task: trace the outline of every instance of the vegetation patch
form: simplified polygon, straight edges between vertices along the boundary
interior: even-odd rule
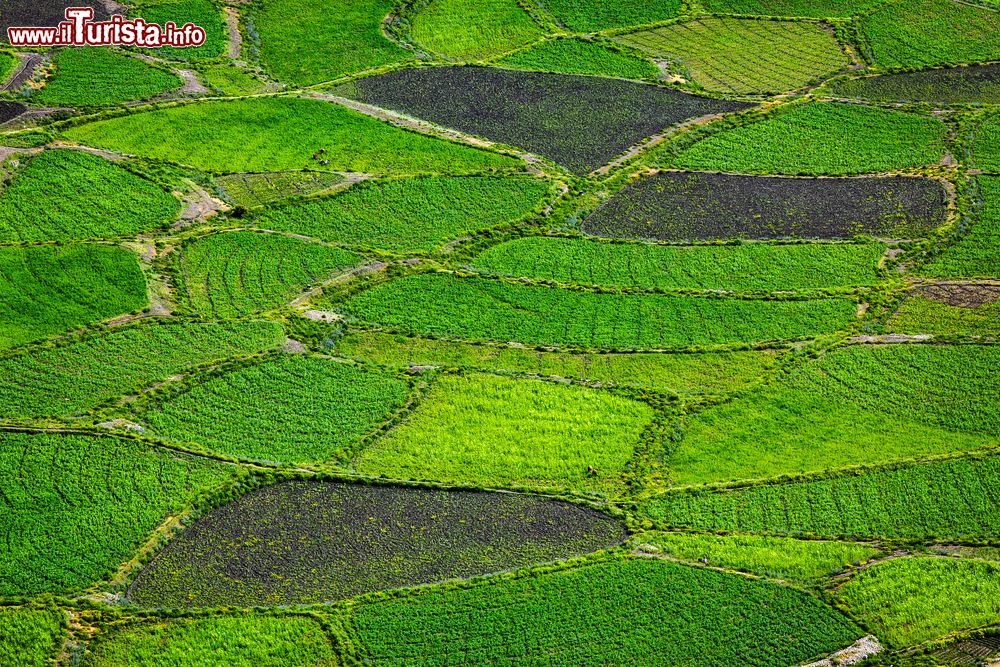
[[[325,630],[314,618],[303,616],[235,615],[126,621],[112,627],[108,636],[98,638],[84,664],[88,667],[142,667],[158,664],[168,664],[174,667],[282,667],[290,664],[299,667],[335,667],[341,663]]]
[[[690,79],[707,90],[731,94],[756,94],[785,92],[801,87],[818,77],[847,67],[851,61],[835,39],[831,29],[811,22],[728,18],[705,18],[619,36],[618,41],[643,51],[656,58],[679,62]]]
[[[256,74],[233,64],[223,62],[215,64],[203,65],[198,71],[199,78],[206,87],[218,95],[231,96],[242,96],[258,94],[266,91],[272,87]]]
[[[114,118],[74,127],[66,131],[66,137],[82,143],[144,156],[175,161],[215,173],[256,172],[305,169],[317,164],[313,157],[322,149],[330,170],[370,173],[477,172],[493,168],[516,168],[521,164],[514,159],[404,130],[335,104],[318,100],[287,97],[271,97],[190,104]],[[363,143],[356,140],[358,136],[367,137]]]
[[[544,655],[549,665],[597,666],[612,663],[642,666],[739,664],[757,667],[775,667],[800,663],[845,646],[862,634],[853,624],[816,599],[792,589],[742,577],[655,560],[638,559],[609,562],[465,589],[438,591],[359,606],[350,618],[372,661],[381,664],[442,665],[456,660],[471,665],[529,665]],[[741,633],[732,633],[733,619],[740,619]],[[506,640],[497,642],[499,632]]]
[[[861,235],[883,238],[915,238],[924,236],[945,222],[945,191],[939,183],[930,179],[905,177],[838,179],[801,179],[673,172],[661,172],[638,179],[618,192],[586,218],[581,226],[585,233],[609,237],[674,241],[691,240],[802,238],[845,239]]]
[[[664,155],[666,162],[685,168],[751,173],[832,175],[887,172],[906,168],[937,164],[943,155],[946,126],[937,119],[894,110],[838,103],[812,103],[774,114],[756,122],[713,134],[675,156]]]
[[[1000,432],[1000,407],[992,399],[996,366],[1000,361],[1000,346],[857,345],[834,349],[815,362],[798,367],[785,382],[713,408],[691,418],[669,462],[673,481],[679,484],[764,478],[783,474],[813,472],[861,464],[883,463],[897,459],[967,450],[998,444],[995,434]]]
[[[26,419],[51,416],[72,416],[97,407],[115,398],[139,391],[153,383],[203,364],[235,356],[254,354],[278,347],[284,340],[283,330],[278,324],[260,322],[208,323],[133,325],[84,336],[65,345],[32,349],[0,360],[0,416],[9,419]]]
[[[61,648],[63,638],[65,619],[62,613],[49,609],[17,607],[0,607],[0,663],[23,667],[49,667]]]
[[[465,61],[478,60],[510,51],[540,38],[545,33],[524,10],[513,0],[431,0],[411,21],[413,38],[424,48],[449,58]]]
[[[545,0],[543,6],[553,15],[560,24],[574,31],[583,32],[595,32],[611,28],[617,28],[666,20],[677,16],[680,6],[680,0],[665,0],[661,2],[652,3],[639,0],[623,0],[613,3],[609,3],[602,0]]]
[[[66,150],[46,150],[29,161],[4,188],[0,201],[0,242],[57,241],[134,236],[162,225],[176,217],[179,207],[177,200],[154,184],[100,157],[82,151]]]
[[[894,647],[910,646],[955,632],[993,624],[1000,613],[1000,567],[995,563],[976,560],[933,557],[893,559],[860,572],[839,590],[839,597],[851,611],[871,626]]]
[[[546,157],[578,174],[584,174],[604,164],[640,140],[688,118],[739,110],[751,106],[745,103],[697,97],[671,89],[614,79],[476,67],[439,67],[403,70],[355,82],[353,94],[363,101],[399,111],[495,141],[519,147]]]
[[[205,236],[185,245],[179,259],[185,301],[190,310],[205,316],[222,319],[243,316],[280,307],[312,285],[360,262],[360,257],[341,249],[276,234],[239,231]]]
[[[58,52],[55,58],[56,75],[32,97],[32,101],[51,106],[98,106],[118,104],[127,101],[145,99],[180,87],[184,83],[178,76],[154,67],[135,58],[105,47],[87,47],[83,48],[68,48]]]
[[[221,176],[214,179],[222,189],[225,197],[237,205],[246,208],[256,208],[292,197],[304,197],[321,193],[344,183],[345,179],[343,175],[330,172],[294,171],[290,172],[274,172],[250,174],[244,173]]]
[[[146,284],[135,256],[122,248],[111,246],[37,246],[0,248],[0,348],[13,346],[53,335],[86,324],[142,309],[147,305]]]
[[[173,22],[178,26],[182,26],[189,22],[202,27],[206,33],[206,40],[202,46],[179,49],[170,47],[161,48],[156,52],[166,57],[186,60],[196,58],[210,59],[220,56],[226,51],[228,35],[222,15],[216,4],[211,0],[140,0],[134,7],[134,14],[142,17],[148,22],[164,25],[168,22]]]
[[[652,79],[660,74],[659,68],[652,62],[610,47],[604,43],[585,39],[562,38],[545,41],[509,55],[498,61],[498,65],[518,69],[556,72],[570,74],[604,76],[632,79]]]
[[[877,280],[876,267],[885,250],[883,244],[795,244],[791,245],[747,244],[732,246],[672,246],[638,243],[611,243],[595,240],[547,237],[526,237],[495,246],[478,255],[470,264],[473,269],[489,274],[526,277],[562,283],[657,289],[768,290],[838,287],[874,284]]]
[[[713,567],[733,568],[762,576],[785,580],[808,581],[837,574],[849,565],[876,557],[880,552],[871,546],[846,542],[833,542],[754,535],[729,535],[725,536],[688,533],[645,532],[636,537],[633,542],[648,552],[652,547],[668,557],[700,563]]]
[[[393,11],[393,0],[266,0],[253,6],[247,26],[260,40],[260,57],[263,64],[274,77],[297,86],[306,86],[332,80],[347,74],[404,61],[411,58],[411,54],[389,41],[382,33],[382,20]]]
[[[341,309],[353,321],[418,335],[424,334],[473,340],[518,341],[526,344],[580,346],[591,348],[648,350],[685,346],[786,339],[818,335],[845,327],[855,316],[855,305],[846,299],[762,301],[682,296],[600,293],[521,284],[478,278],[461,278],[445,274],[424,274],[404,278],[376,286],[348,300]]]
[[[653,353],[601,354],[547,352],[515,346],[498,346],[410,337],[378,332],[358,332],[338,339],[337,350],[339,354],[393,367],[428,366],[458,367],[516,372],[571,379],[583,382],[615,384],[685,394],[722,393],[736,390],[755,381],[772,368],[777,353],[771,351],[744,351],[713,353],[675,354]]]
[[[938,104],[991,104],[1000,103],[1000,63],[910,72],[902,72],[838,81],[830,87],[830,93],[834,96],[887,103],[904,102],[916,102]]]
[[[671,492],[651,499],[639,508],[639,512],[661,526],[712,531],[762,532],[853,538],[913,539],[921,541],[995,539],[1000,533],[1000,456],[986,458],[967,458],[911,465],[792,483],[753,486],[726,491]]]
[[[868,55],[875,64],[888,67],[913,67],[965,63],[1000,59],[1000,9],[981,4],[958,2],[950,0],[905,0],[901,2],[887,4],[861,20],[860,25]]]
[[[906,298],[887,323],[888,331],[906,334],[922,334],[976,336],[1000,336],[1000,286],[952,285],[922,287]]]
[[[4,490],[3,498],[5,532],[18,537],[0,544],[0,595],[21,595],[74,590],[110,576],[117,565],[127,558],[166,516],[181,511],[201,493],[233,479],[235,468],[211,460],[189,457],[123,439],[46,434],[7,433],[0,434],[0,476]]]
[[[808,17],[815,18],[838,17],[848,17],[860,14],[874,5],[878,4],[878,0],[703,0],[703,6],[708,12],[715,13],[760,16]]]
[[[497,487],[514,486],[567,489],[572,488],[613,494],[623,489],[623,473],[645,429],[654,417],[653,409],[644,403],[611,393],[578,386],[479,374],[444,375],[435,381],[423,402],[408,420],[365,451],[355,460],[355,468],[362,473],[404,479],[416,479]]]
[[[299,203],[266,211],[252,221],[256,227],[305,235],[332,242],[364,248],[368,247],[401,252],[431,251],[449,238],[512,223],[539,209],[544,201],[551,199],[552,187],[549,182],[533,177],[508,177],[486,176],[452,177],[443,176],[363,182],[336,196]]]
[[[242,606],[303,604],[325,602],[369,592],[487,574],[578,555],[618,544],[626,537],[622,525],[600,513],[559,501],[509,494],[302,481],[283,483],[247,494],[231,504],[211,511],[168,545],[131,586],[128,597],[139,604],[158,606]]]
[[[135,409],[136,417],[154,433],[170,440],[193,442],[220,453],[241,458],[274,462],[297,463],[329,459],[341,448],[361,437],[387,418],[405,401],[408,388],[403,380],[320,357],[301,355],[277,355],[260,362],[221,372],[207,373],[192,384],[157,397]]]
[[[971,229],[954,244],[919,271],[925,275],[956,278],[1000,277],[1000,176],[979,176],[977,180],[982,203]]]
[[[0,124],[8,122],[16,118],[27,111],[27,107],[24,105],[16,102],[0,101]]]
[[[987,172],[1000,172],[1000,115],[994,115],[987,118],[977,129],[974,143],[972,149],[974,166]]]

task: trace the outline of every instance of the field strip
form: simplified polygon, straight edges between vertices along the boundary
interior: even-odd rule
[[[238,10],[232,6],[228,6],[223,8],[226,18],[228,33],[228,42],[227,55],[230,59],[237,60],[241,58],[242,46],[242,36],[240,30],[240,18]]]
[[[381,261],[364,265],[344,273],[339,274],[329,280],[323,282],[307,292],[301,295],[289,303],[288,307],[296,308],[304,305],[312,298],[321,293],[323,289],[340,283],[346,282],[355,278],[366,275],[383,271],[390,265],[386,262]]]
[[[605,175],[611,170],[619,166],[634,157],[658,145],[669,138],[682,133],[693,127],[704,125],[712,121],[723,118],[723,114],[710,114],[691,119],[670,127],[661,132],[643,140],[609,163],[591,172],[589,176],[598,176]]]
[[[882,651],[882,646],[876,637],[871,634],[858,640],[848,647],[832,654],[826,658],[803,666],[804,667],[828,667],[852,665]]]

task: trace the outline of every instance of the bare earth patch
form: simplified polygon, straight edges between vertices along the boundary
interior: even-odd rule
[[[862,661],[867,657],[875,654],[881,651],[882,647],[876,637],[869,635],[858,640],[852,645],[833,654],[822,660],[805,665],[804,667],[830,667],[851,665]]]
[[[940,283],[932,285],[920,286],[916,291],[920,296],[946,305],[967,308],[976,308],[994,303],[1000,300],[1000,284]]]

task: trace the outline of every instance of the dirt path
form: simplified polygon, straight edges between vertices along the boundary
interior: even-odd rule
[[[640,142],[611,162],[591,172],[590,176],[597,176],[606,175],[608,172],[639,154],[650,149],[676,134],[684,132],[693,127],[705,124],[714,120],[722,118],[722,114],[712,114],[694,118],[669,128]]]
[[[15,91],[32,78],[36,69],[44,61],[44,54],[36,53],[16,53],[19,63],[12,75],[2,87],[0,87],[0,92],[6,92]]]
[[[237,60],[241,59],[242,47],[242,36],[240,30],[240,18],[238,9],[228,6],[223,8],[225,13],[228,31],[228,44],[227,55],[230,59]]]
[[[389,265],[385,262],[374,262],[354,269],[348,272],[339,274],[302,294],[287,305],[293,308],[301,307],[312,298],[321,293],[323,289],[358,277],[385,270]],[[302,315],[308,319],[323,321],[331,321],[325,311],[306,310]]]
[[[884,334],[880,335],[863,335],[853,336],[847,340],[851,343],[897,343],[920,342],[925,342],[933,339],[933,335],[929,334],[917,334],[913,335],[897,334]]]
[[[184,84],[179,89],[170,92],[173,95],[198,95],[210,92],[208,88],[203,85],[195,72],[191,70],[177,69],[173,71],[183,80]]]
[[[877,638],[869,635],[858,640],[848,647],[832,654],[826,658],[816,662],[810,663],[803,667],[828,667],[852,665],[880,652],[882,647]]]
[[[184,206],[179,219],[171,228],[176,229],[198,222],[204,221],[218,214],[229,210],[229,206],[220,200],[214,197],[201,187],[193,182],[189,181],[185,184],[190,188],[189,192],[182,197],[182,202]]]
[[[57,148],[69,150],[76,150],[93,154],[113,162],[127,160],[130,156],[123,154],[117,153],[95,148],[80,145],[70,144],[60,141],[56,141],[48,145],[52,148]]]

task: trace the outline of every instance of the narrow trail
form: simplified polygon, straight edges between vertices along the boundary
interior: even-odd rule
[[[226,18],[228,33],[228,41],[227,56],[233,60],[240,60],[242,53],[242,35],[240,31],[240,17],[238,9],[234,7],[228,6],[223,8]]]
[[[35,71],[44,59],[44,54],[38,53],[16,53],[19,64],[11,76],[0,89],[0,92],[10,92],[18,89],[33,77]]]
[[[856,641],[851,645],[830,655],[824,659],[804,665],[803,667],[829,667],[853,665],[882,651],[883,647],[875,636],[869,635]]]

